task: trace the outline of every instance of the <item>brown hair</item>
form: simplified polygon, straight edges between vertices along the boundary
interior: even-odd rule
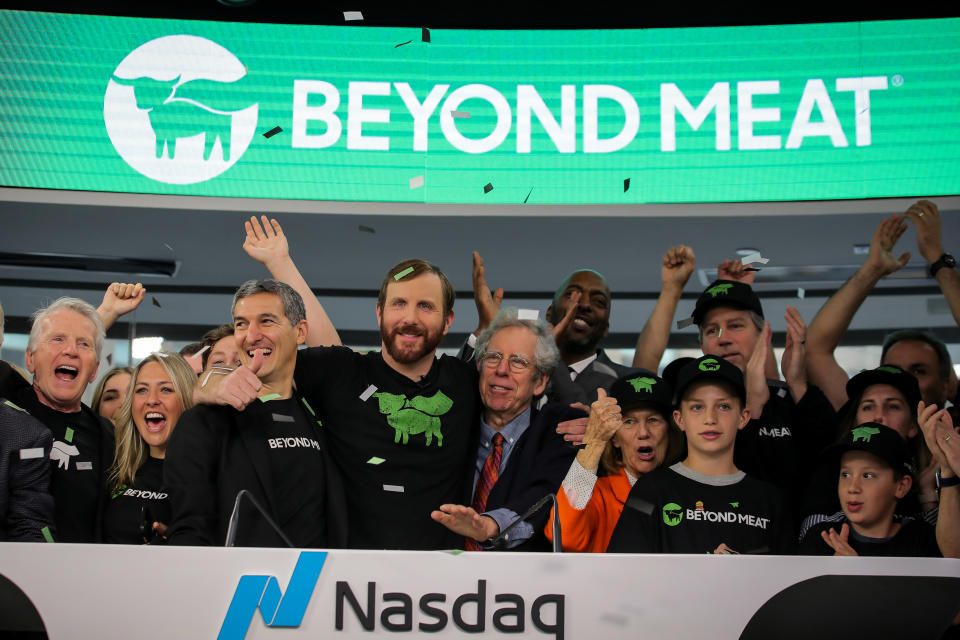
[[[203,336],[201,340],[202,345],[207,348],[202,355],[202,368],[206,370],[208,359],[215,344],[222,339],[234,335],[234,328],[232,323],[227,323],[206,332]]]
[[[408,259],[396,265],[389,270],[380,287],[377,303],[381,309],[385,306],[387,286],[391,283],[399,280],[394,277],[410,269],[412,270],[399,279],[414,278],[426,273],[432,273],[438,276],[441,280],[443,300],[443,314],[445,318],[449,316],[453,309],[456,296],[455,289],[449,280],[436,265],[421,259]]]
[[[630,409],[647,409],[655,411],[667,421],[667,448],[664,459],[660,466],[668,466],[681,459],[683,455],[684,442],[683,433],[674,422],[672,415],[664,415],[659,407],[647,403],[641,403],[630,407]],[[600,465],[603,475],[616,475],[624,466],[621,449],[613,445],[613,437],[607,442],[601,457]]]

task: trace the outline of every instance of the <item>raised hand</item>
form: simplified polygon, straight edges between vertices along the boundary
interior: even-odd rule
[[[587,423],[583,441],[585,445],[605,445],[622,425],[622,417],[621,408],[615,398],[609,397],[603,388],[597,388],[598,399],[591,406],[590,416]]]
[[[907,228],[904,215],[894,215],[882,221],[878,226],[873,237],[866,262],[884,276],[892,273],[898,270],[908,262],[911,256],[909,252],[903,254],[898,258],[893,255],[892,251],[896,243]]]
[[[754,350],[747,363],[744,373],[747,396],[747,404],[751,414],[755,418],[759,418],[765,405],[769,399],[769,391],[765,369],[767,358],[772,349],[771,347],[772,333],[769,322],[765,322],[763,328],[758,337]]]
[[[848,524],[844,523],[841,528],[839,534],[832,528],[821,533],[823,540],[835,551],[834,556],[858,556],[859,554],[849,545],[848,541],[850,528]]]
[[[473,266],[472,273],[474,298],[478,314],[478,323],[477,334],[491,323],[499,311],[504,295],[504,290],[498,287],[492,294],[486,282],[484,262],[478,252],[473,251]]]
[[[549,325],[553,332],[554,338],[558,341],[570,323],[575,317],[582,293],[578,291],[575,291],[570,294],[570,300],[565,315],[556,325],[550,324]]]
[[[756,276],[756,271],[749,266],[743,266],[741,259],[735,260],[726,260],[718,266],[718,279],[737,281],[748,285],[752,285]]]
[[[136,309],[144,300],[146,291],[141,283],[131,284],[114,282],[107,287],[101,304],[97,311],[103,321],[106,329],[112,326],[118,318]]]
[[[243,246],[244,251],[252,258],[268,267],[277,260],[289,258],[289,248],[287,240],[278,221],[274,219],[268,219],[264,214],[259,222],[254,215],[245,224],[246,236]]]
[[[228,405],[238,410],[242,410],[249,404],[257,399],[259,391],[263,386],[257,375],[263,363],[263,353],[262,349],[255,349],[253,357],[249,364],[244,364],[227,374],[215,370],[208,372],[195,393],[195,398],[198,403]],[[203,388],[209,385],[212,388],[204,393]]]
[[[577,446],[582,445],[588,421],[587,416],[566,421],[559,422],[556,429],[556,432],[563,435],[565,441]],[[578,402],[570,404],[571,407],[585,411],[589,416],[590,408]]]
[[[933,263],[944,253],[941,236],[941,222],[938,208],[933,202],[926,200],[920,200],[914,204],[903,214],[915,223],[917,234],[917,243],[919,252],[928,263]]]
[[[661,274],[662,282],[664,287],[674,286],[683,289],[692,274],[695,267],[695,256],[692,248],[684,245],[679,245],[669,249],[663,256]]]
[[[948,475],[960,475],[960,436],[947,409],[937,410],[936,404],[926,405],[922,400],[918,405],[918,421],[926,443],[933,456],[935,461],[941,467],[941,474]]]
[[[781,370],[794,398],[797,403],[806,392],[807,380],[805,360],[806,360],[806,325],[800,313],[795,307],[787,306],[785,316],[787,330],[785,347],[781,361]]]

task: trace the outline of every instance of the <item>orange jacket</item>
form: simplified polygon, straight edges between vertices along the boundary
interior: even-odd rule
[[[598,478],[589,501],[583,510],[577,510],[572,507],[562,486],[558,494],[557,502],[559,509],[562,537],[562,547],[564,551],[601,553],[606,551],[610,539],[631,489],[631,486],[623,468],[617,475]],[[552,541],[552,512],[545,529],[546,537]]]

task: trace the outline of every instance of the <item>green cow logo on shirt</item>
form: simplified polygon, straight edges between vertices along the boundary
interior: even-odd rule
[[[647,377],[641,377],[628,380],[629,384],[633,387],[635,391],[639,392],[644,391],[642,392],[652,393],[652,386],[656,384],[657,380]]]
[[[707,291],[713,299],[719,295],[724,295],[728,294],[733,284],[727,283],[725,284],[720,284],[710,288]]]
[[[873,435],[879,434],[880,432],[879,428],[863,426],[853,429],[852,432],[853,437],[852,442],[856,442],[861,440],[867,443],[869,443]]]
[[[668,526],[677,526],[683,520],[683,510],[680,505],[671,502],[662,507],[662,516],[664,523]]]
[[[409,436],[424,433],[427,446],[431,445],[434,435],[437,439],[437,446],[441,447],[443,439],[440,416],[448,412],[453,407],[453,401],[441,391],[437,391],[434,395],[429,397],[418,396],[408,399],[405,395],[380,392],[372,394],[378,399],[380,413],[387,417],[387,422],[395,431],[395,443],[408,444]]]

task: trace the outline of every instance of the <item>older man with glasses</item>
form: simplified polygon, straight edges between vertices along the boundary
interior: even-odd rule
[[[516,309],[504,309],[478,337],[476,348],[476,360],[479,373],[479,390],[483,405],[480,441],[476,457],[473,498],[471,506],[444,504],[431,514],[434,519],[464,537],[467,551],[499,548],[492,541],[519,518],[519,514],[548,494],[556,492],[576,452],[556,431],[557,422],[568,419],[573,409],[561,404],[548,404],[539,412],[533,408],[533,400],[542,394],[560,356],[549,326],[540,320],[520,320]],[[546,549],[546,541],[542,532],[549,509],[544,509],[514,526],[504,544],[507,548],[531,551]]]

